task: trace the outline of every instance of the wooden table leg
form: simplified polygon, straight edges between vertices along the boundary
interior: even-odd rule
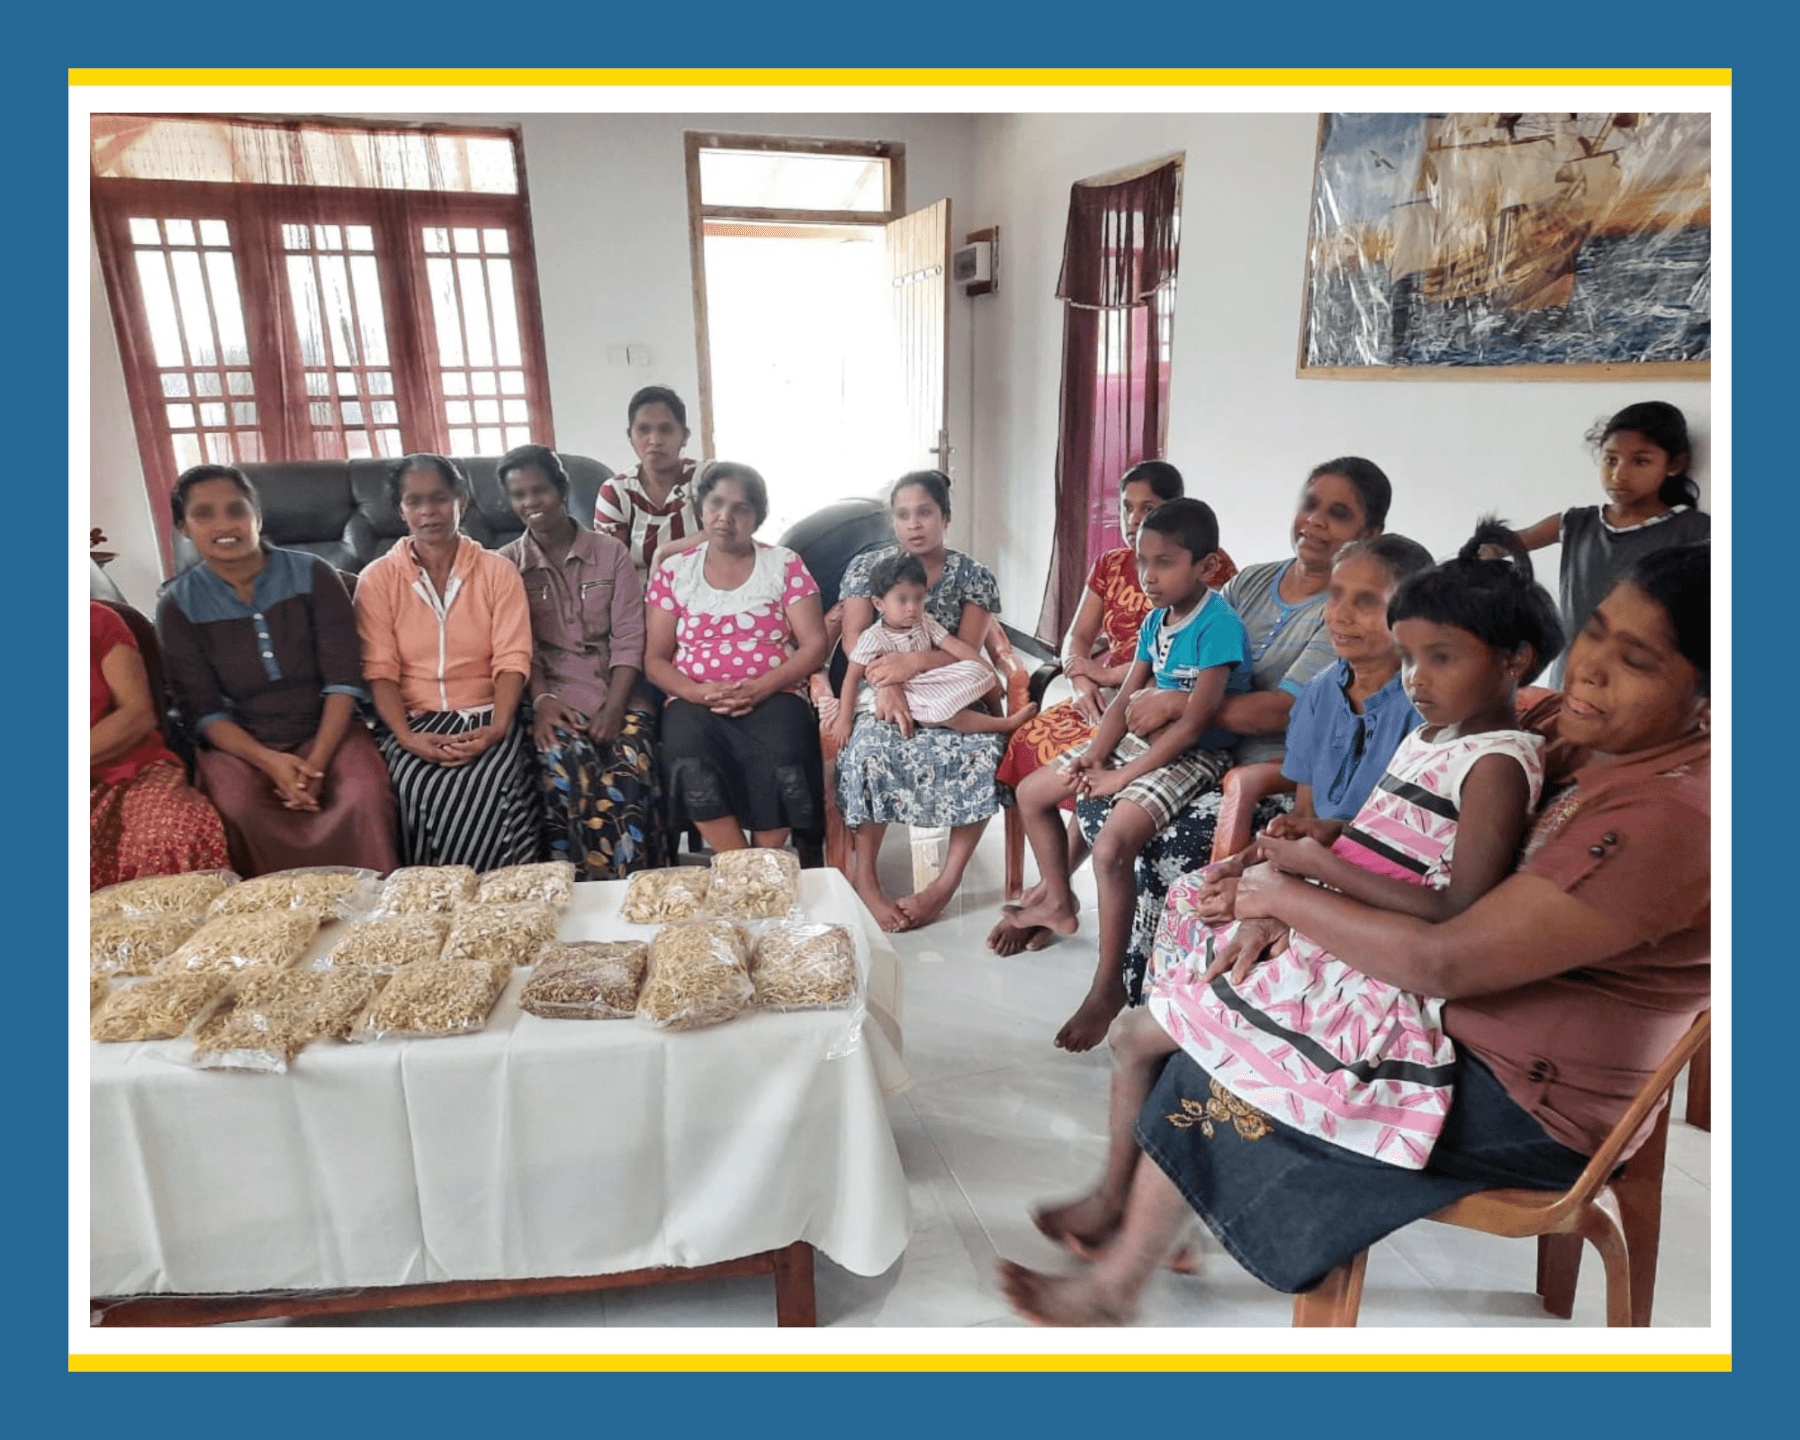
[[[815,1327],[817,1322],[813,1247],[807,1242],[799,1241],[772,1253],[776,1293],[777,1325],[783,1327]]]

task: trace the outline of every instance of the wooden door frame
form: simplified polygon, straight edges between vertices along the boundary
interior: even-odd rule
[[[698,376],[699,431],[702,457],[714,458],[712,382],[704,252],[705,227],[708,220],[731,220],[780,225],[877,227],[905,215],[905,146],[899,142],[686,131],[684,136],[692,290]],[[884,159],[887,163],[886,209],[881,212],[833,211],[702,205],[699,160],[702,149],[735,149]]]

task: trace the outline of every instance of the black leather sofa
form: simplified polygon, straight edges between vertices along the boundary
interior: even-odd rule
[[[403,519],[385,496],[385,479],[391,460],[299,461],[245,464],[241,467],[257,487],[262,503],[264,537],[270,544],[314,553],[347,574],[356,574],[407,533]],[[513,512],[495,474],[498,457],[452,457],[471,482],[475,499],[465,512],[462,529],[488,549],[504,545],[522,533],[523,525]],[[597,489],[614,472],[589,457],[563,453],[561,457],[571,482],[569,509],[585,525],[591,525]],[[174,539],[175,565],[178,574],[195,564],[198,555],[179,533]]]

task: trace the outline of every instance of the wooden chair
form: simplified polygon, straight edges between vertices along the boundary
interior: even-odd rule
[[[1572,1187],[1563,1193],[1522,1189],[1494,1189],[1466,1196],[1428,1218],[1504,1237],[1538,1237],[1536,1289],[1549,1313],[1564,1318],[1571,1316],[1583,1239],[1593,1242],[1605,1265],[1607,1326],[1649,1326],[1651,1318],[1660,1235],[1662,1184],[1670,1106],[1663,1104],[1681,1071],[1710,1039],[1710,1011],[1705,1011],[1647,1081]],[[1357,1321],[1367,1257],[1367,1250],[1332,1271],[1315,1291],[1294,1297],[1293,1324],[1297,1327],[1352,1327]],[[1660,1105],[1654,1126],[1641,1148],[1620,1168],[1618,1158],[1643,1121]]]
[[[836,767],[838,748],[828,726],[821,720],[821,746],[824,776],[826,822],[825,863],[850,875],[850,836],[838,808],[836,798]],[[983,647],[1000,676],[1004,692],[1004,713],[1013,714],[1027,703],[1032,674],[1018,655],[998,618],[990,620]],[[811,675],[808,691],[816,709],[834,694],[828,667]],[[1009,898],[1022,892],[1022,851],[1018,857],[1008,854],[1006,884]],[[827,630],[832,649],[836,649],[842,631],[841,604],[827,614]],[[1013,811],[1006,811],[1009,823],[1013,822]]]

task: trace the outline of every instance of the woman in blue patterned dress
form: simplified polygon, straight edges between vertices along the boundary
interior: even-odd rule
[[[1001,797],[994,775],[1005,748],[1005,735],[913,727],[903,688],[908,678],[951,659],[944,651],[879,656],[868,667],[854,728],[837,761],[838,804],[846,825],[853,830],[853,885],[885,931],[907,930],[931,923],[949,902]],[[987,567],[944,545],[944,529],[950,517],[949,478],[936,471],[917,471],[900,477],[889,496],[898,544],[868,551],[852,560],[842,580],[843,646],[847,652],[875,618],[868,579],[874,564],[901,549],[917,557],[927,571],[927,613],[968,645],[982,652],[990,621],[1001,610],[997,584]],[[893,900],[880,888],[875,862],[888,824],[951,828],[945,864],[937,877],[916,893]]]

